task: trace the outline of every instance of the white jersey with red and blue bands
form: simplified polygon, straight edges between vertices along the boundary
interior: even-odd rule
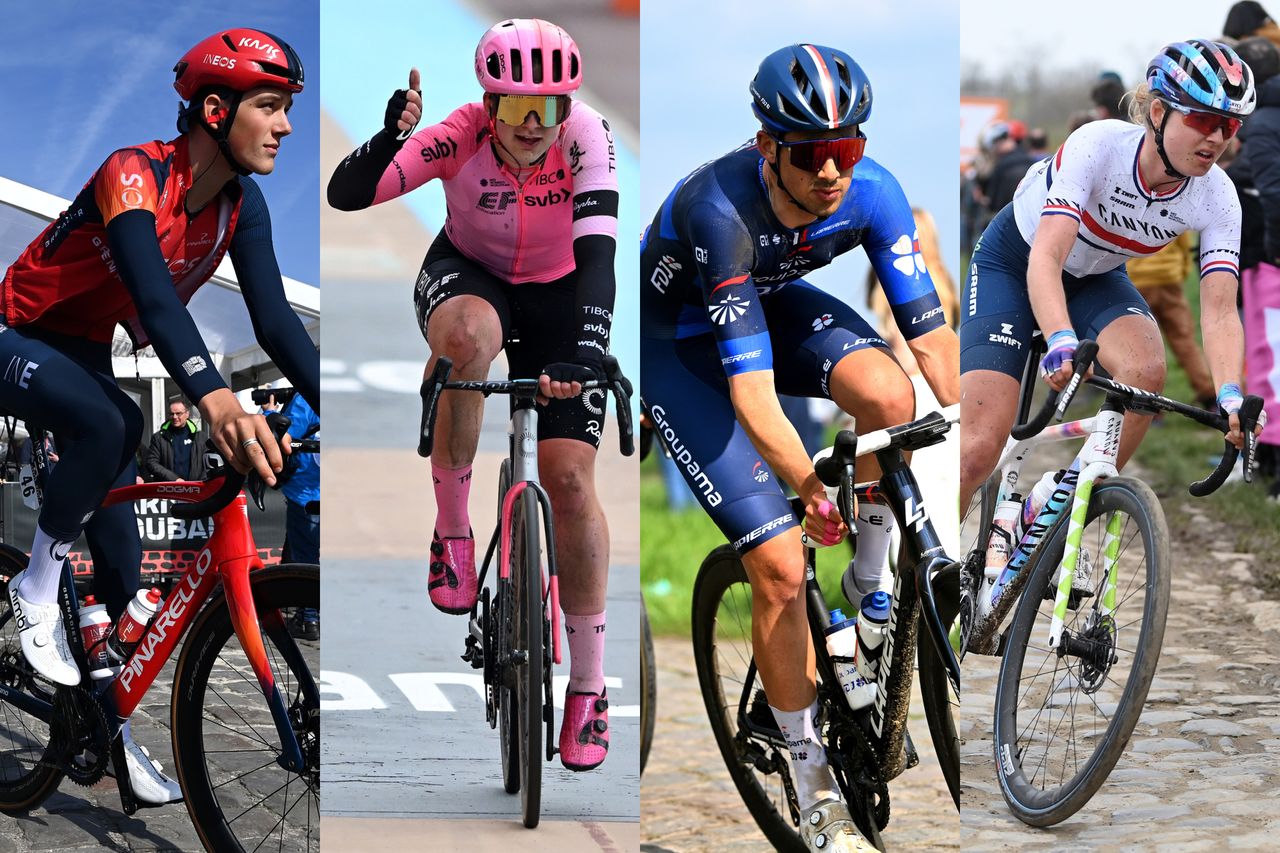
[[[1144,127],[1115,119],[1088,123],[1071,134],[1054,156],[1035,164],[1023,179],[1012,202],[1019,233],[1030,246],[1043,216],[1067,216],[1079,223],[1079,230],[1063,269],[1077,278],[1110,271],[1124,265],[1129,258],[1153,255],[1186,231],[1200,231],[1201,276],[1223,271],[1239,277],[1240,207],[1236,190],[1224,171],[1215,164],[1205,176],[1186,179],[1167,191],[1157,192],[1147,186],[1138,169],[1138,157],[1145,133]]]

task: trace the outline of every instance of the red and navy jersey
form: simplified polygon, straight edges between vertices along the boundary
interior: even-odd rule
[[[2,295],[5,320],[9,326],[32,325],[58,333],[109,343],[116,323],[126,323],[139,347],[148,342],[132,299],[121,278],[107,240],[107,225],[122,212],[145,209],[155,216],[156,237],[174,287],[184,304],[212,275],[230,245],[240,212],[242,197],[241,185],[233,181],[210,203],[192,216],[185,210],[185,198],[192,181],[186,138],[167,142],[156,141],[113,152],[89,180],[68,209],[52,222],[9,268],[4,277]]]

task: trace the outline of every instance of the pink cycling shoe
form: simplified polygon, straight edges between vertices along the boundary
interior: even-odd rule
[[[433,531],[433,541],[430,547],[431,554],[428,589],[431,601],[437,609],[450,614],[465,614],[473,608],[477,599],[477,576],[475,562],[473,537],[442,538]]]
[[[608,702],[605,694],[571,692],[567,690],[559,742],[560,759],[566,768],[575,771],[588,771],[600,765],[606,757],[609,744],[608,737]]]

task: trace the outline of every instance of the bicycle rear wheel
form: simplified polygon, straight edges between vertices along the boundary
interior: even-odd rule
[[[1079,571],[1089,569],[1092,594],[1066,610],[1062,644],[1055,650],[1047,646],[1058,575],[1068,524],[1057,525],[1039,560],[1023,570],[1032,572],[1010,628],[998,679],[993,743],[1000,786],[1012,813],[1027,824],[1044,827],[1063,821],[1081,808],[1105,781],[1123,751],[1141,713],[1161,649],[1169,596],[1171,555],[1168,530],[1156,495],[1141,481],[1120,477],[1097,482],[1090,498],[1079,553]],[[1114,609],[1106,613],[1103,563],[1108,553],[1115,561]]]
[[[39,806],[57,789],[63,777],[60,758],[50,753],[50,723],[11,701],[0,701],[0,811],[10,814],[21,814]],[[54,694],[52,685],[37,678],[33,670],[24,658],[8,597],[8,584],[11,578],[26,568],[28,556],[10,546],[0,545],[0,684],[19,693],[19,701],[29,699],[42,703],[52,703]]]
[[[318,851],[320,843],[320,772],[319,641],[291,638],[286,610],[320,607],[319,566],[288,563],[250,574],[254,601],[272,673],[305,760],[303,772],[295,773],[278,764],[282,751],[279,734],[255,674],[234,633],[229,610],[221,588],[199,614],[177,662],[172,708],[174,758],[189,814],[205,848],[210,851],[271,850]]]
[[[954,718],[959,710],[959,697],[953,689],[943,660],[922,615],[918,621],[919,641],[917,651],[920,693],[934,748],[949,790],[958,809],[960,804],[960,765],[959,740]],[[959,586],[960,564],[954,562],[934,578],[934,589],[942,624],[950,625],[957,615],[959,608]]]

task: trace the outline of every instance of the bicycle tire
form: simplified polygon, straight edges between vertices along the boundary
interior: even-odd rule
[[[962,571],[960,582],[963,586],[956,619],[971,626],[977,617],[978,604],[977,599],[982,587],[981,577],[966,582],[963,567],[972,560],[980,558],[975,555],[981,554],[984,562],[990,528],[994,516],[995,504],[1000,485],[1000,471],[996,471],[985,480],[971,500],[961,519],[961,542],[970,541],[969,547],[964,549],[960,556]],[[957,656],[961,652],[957,646]]]
[[[57,790],[64,775],[57,760],[50,755],[50,724],[22,712],[7,703],[0,703],[0,812],[17,815],[38,807]],[[47,686],[34,681],[34,672],[23,656],[8,598],[8,584],[12,577],[26,568],[28,559],[26,554],[9,545],[0,545],[0,680],[11,686],[21,685],[34,695],[53,701]]]
[[[492,687],[497,705],[500,755],[504,789],[509,794],[519,793],[520,787],[519,712],[513,679],[507,677],[514,629],[515,596],[510,578],[502,581],[499,568],[493,568],[497,595],[493,611],[493,629],[496,634],[492,642],[496,661],[494,668],[496,682]],[[502,505],[510,484],[510,459],[504,459],[500,469],[497,524],[502,525]]]
[[[652,632],[643,595],[641,595],[641,641],[640,672],[642,689],[640,711],[641,717],[640,770],[641,776],[646,766],[654,735],[656,707],[656,681],[655,658]]]
[[[959,738],[954,719],[959,709],[959,698],[952,689],[946,666],[922,615],[918,620],[917,634],[920,638],[917,650],[919,684],[921,699],[935,752],[951,795],[958,809],[960,805],[960,765]],[[954,562],[934,579],[938,607],[943,625],[950,625],[959,611],[959,581],[960,565]]]
[[[544,672],[543,623],[545,610],[542,593],[538,501],[532,491],[526,490],[519,498],[513,514],[512,547],[512,579],[517,603],[515,631],[518,646],[524,653],[523,662],[515,667],[519,714],[520,770],[522,821],[527,828],[536,828],[540,818],[541,773],[543,758],[543,678]]]
[[[804,853],[806,847],[789,816],[785,790],[776,772],[764,773],[746,760],[738,739],[737,713],[740,699],[741,679],[723,675],[718,662],[716,628],[722,602],[726,596],[741,597],[742,592],[735,592],[735,585],[740,585],[746,597],[741,610],[749,614],[750,586],[740,555],[730,545],[722,545],[711,552],[703,562],[695,579],[692,608],[692,636],[695,667],[703,700],[717,744],[730,775],[750,814],[774,848],[785,853]],[[737,628],[750,652],[750,627],[739,622]],[[726,697],[724,683],[727,679],[733,687],[733,695]]]
[[[221,586],[200,612],[183,646],[176,667],[171,714],[175,763],[191,821],[207,851],[236,851],[268,846],[275,850],[319,850],[320,721],[319,692],[310,697],[303,686],[319,679],[320,641],[294,641],[289,635],[281,610],[289,608],[320,608],[320,567],[307,564],[283,564],[253,572],[249,579],[276,685],[283,695],[307,765],[302,773],[289,772],[276,762],[281,750],[274,720],[233,630],[229,608]],[[284,658],[291,642],[307,672],[296,672]],[[226,767],[216,756],[236,754]],[[261,792],[267,792],[256,805],[244,806]],[[290,827],[290,820],[306,819],[302,827]],[[257,752],[256,758],[244,759],[250,746]]]
[[[1117,583],[1115,617],[1109,621],[1098,616],[1101,596],[1098,591],[1067,612],[1065,632],[1099,642],[1101,665],[1084,666],[1085,658],[1047,649],[1047,634],[1054,603],[1043,596],[1052,592],[1069,525],[1057,524],[1040,559],[1023,570],[1032,572],[1009,630],[997,685],[993,748],[1001,790],[1012,813],[1029,826],[1049,826],[1067,819],[1087,803],[1113,770],[1142,712],[1161,650],[1169,597],[1171,554],[1168,529],[1157,497],[1145,483],[1120,476],[1097,482],[1090,497],[1080,549],[1082,566],[1100,552],[1106,539],[1106,521],[1116,512],[1123,521],[1117,545]],[[1020,705],[1034,706],[1041,692],[1035,681],[1048,665],[1053,667],[1043,705],[1029,717],[1025,731],[1019,732]],[[1050,750],[1067,720],[1062,753],[1063,778],[1055,784],[1049,784]],[[1042,716],[1047,716],[1043,748],[1034,744]],[[1102,722],[1088,727],[1089,715],[1110,717]],[[1081,692],[1088,696],[1088,706],[1077,707]],[[1135,643],[1127,639],[1139,619]],[[1076,758],[1070,777],[1066,776],[1071,755]],[[1100,582],[1101,569],[1095,567],[1093,581]],[[1027,730],[1033,738],[1020,746]],[[1035,674],[1023,677],[1028,665]],[[1043,769],[1046,784],[1037,782]],[[1114,713],[1105,713],[1114,700]]]

